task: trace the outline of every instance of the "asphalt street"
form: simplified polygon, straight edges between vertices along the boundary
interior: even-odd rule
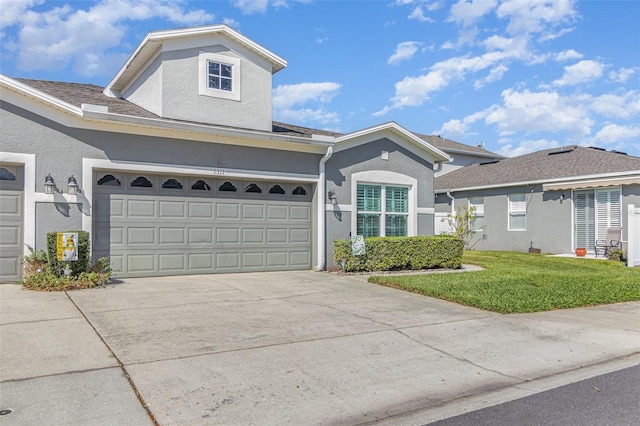
[[[607,426],[640,425],[640,365],[639,365],[577,382],[519,399],[429,424],[433,426],[474,426],[491,425],[495,426],[506,425],[533,426],[545,425],[564,426],[586,426],[590,425]]]

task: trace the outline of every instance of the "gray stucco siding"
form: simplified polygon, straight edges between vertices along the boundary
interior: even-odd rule
[[[354,202],[351,198],[352,184],[352,175],[359,172],[372,171],[392,172],[404,175],[416,180],[417,208],[433,208],[433,164],[406,149],[389,139],[384,138],[370,143],[334,153],[332,157],[326,162],[326,176],[327,186],[326,191],[332,191],[336,194],[337,205],[350,206],[350,210],[342,210],[338,207],[333,211],[326,211],[326,261],[329,268],[335,266],[333,259],[333,241],[348,238],[352,232],[351,223],[355,210]],[[410,212],[417,216],[417,235],[433,235],[433,215]],[[388,160],[382,160],[382,151],[388,152]],[[320,194],[320,197],[328,203],[327,194]],[[383,184],[386,182],[377,182]]]
[[[532,243],[535,248],[540,248],[542,252],[559,253],[569,253],[572,249],[572,206],[570,196],[561,201],[559,193],[551,192],[543,192],[540,184],[533,187],[522,186],[518,187],[498,188],[469,191],[453,192],[455,208],[468,207],[469,197],[478,196],[484,197],[484,213],[485,229],[475,234],[471,241],[474,249],[481,250],[512,251],[527,251]],[[509,230],[509,194],[526,194],[526,228],[522,230]],[[444,195],[439,195],[438,211],[450,212],[450,204],[441,201],[449,199]]]
[[[246,58],[222,46],[205,47],[163,52],[154,60],[151,67],[143,72],[134,84],[125,92],[125,98],[163,117],[168,118],[270,131],[272,122],[271,88],[272,80],[271,70]],[[241,96],[239,101],[220,98],[199,94],[199,85],[201,74],[199,57],[202,52],[212,53],[240,60],[240,72],[236,75],[233,84],[238,84]]]
[[[47,233],[76,230],[82,230],[82,210],[80,204],[70,203],[66,202],[60,195],[57,202],[51,203],[46,203],[40,202],[36,203],[36,250],[47,250]]]
[[[78,180],[78,184],[82,188],[91,183],[81,182],[83,158],[105,159],[138,163],[196,167],[219,167],[229,169],[252,170],[279,173],[316,174],[321,155],[194,141],[182,140],[69,128],[25,110],[7,103],[1,103],[0,116],[3,130],[2,150],[8,152],[36,154],[36,192],[44,192],[44,179],[49,173],[55,179],[57,186],[66,185],[66,179],[73,174]]]
[[[354,173],[373,170],[388,171],[403,174],[415,178],[418,182],[418,207],[433,207],[433,164],[409,151],[387,138],[335,153],[327,162],[326,169],[327,191],[332,190],[336,192],[338,203],[343,204],[351,204],[351,183],[350,176]],[[388,160],[381,160],[382,151],[388,152]]]

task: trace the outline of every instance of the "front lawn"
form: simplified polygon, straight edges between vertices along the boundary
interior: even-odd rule
[[[512,252],[497,252],[465,251],[462,263],[479,265],[486,270],[474,272],[375,276],[369,278],[370,282],[399,288],[429,296],[500,313],[523,313],[640,300],[640,268],[628,268],[621,262],[605,260],[550,257],[544,255]]]

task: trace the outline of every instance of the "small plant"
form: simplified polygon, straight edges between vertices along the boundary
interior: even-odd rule
[[[455,214],[449,213],[446,217],[441,219],[442,222],[446,222],[452,230],[451,234],[460,239],[463,240],[465,249],[471,249],[479,240],[471,246],[471,241],[476,232],[484,230],[485,226],[479,227],[475,227],[476,215],[476,207],[472,206],[468,208],[466,207],[460,207],[456,209]]]
[[[619,248],[612,248],[608,250],[606,255],[609,260],[620,261],[626,261],[626,255],[625,251]]]
[[[57,273],[53,269],[46,252],[42,250],[34,251],[32,247],[27,246],[30,253],[23,258],[24,274],[24,279],[18,283],[27,289],[41,291],[64,291],[77,289],[92,288],[96,286],[104,286],[111,279],[111,266],[108,257],[98,258],[96,262],[88,267],[86,271],[67,275]],[[67,265],[74,262],[56,262],[55,265],[56,270],[60,268],[70,270]]]

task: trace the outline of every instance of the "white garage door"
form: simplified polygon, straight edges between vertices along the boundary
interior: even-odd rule
[[[94,257],[110,256],[116,277],[126,277],[301,269],[311,269],[311,188],[309,184],[211,179],[196,177],[100,172],[95,175],[93,218]]]
[[[0,282],[15,282],[19,280],[21,275],[21,259],[23,251],[22,243],[23,227],[23,170],[21,166],[3,165],[0,168]]]

